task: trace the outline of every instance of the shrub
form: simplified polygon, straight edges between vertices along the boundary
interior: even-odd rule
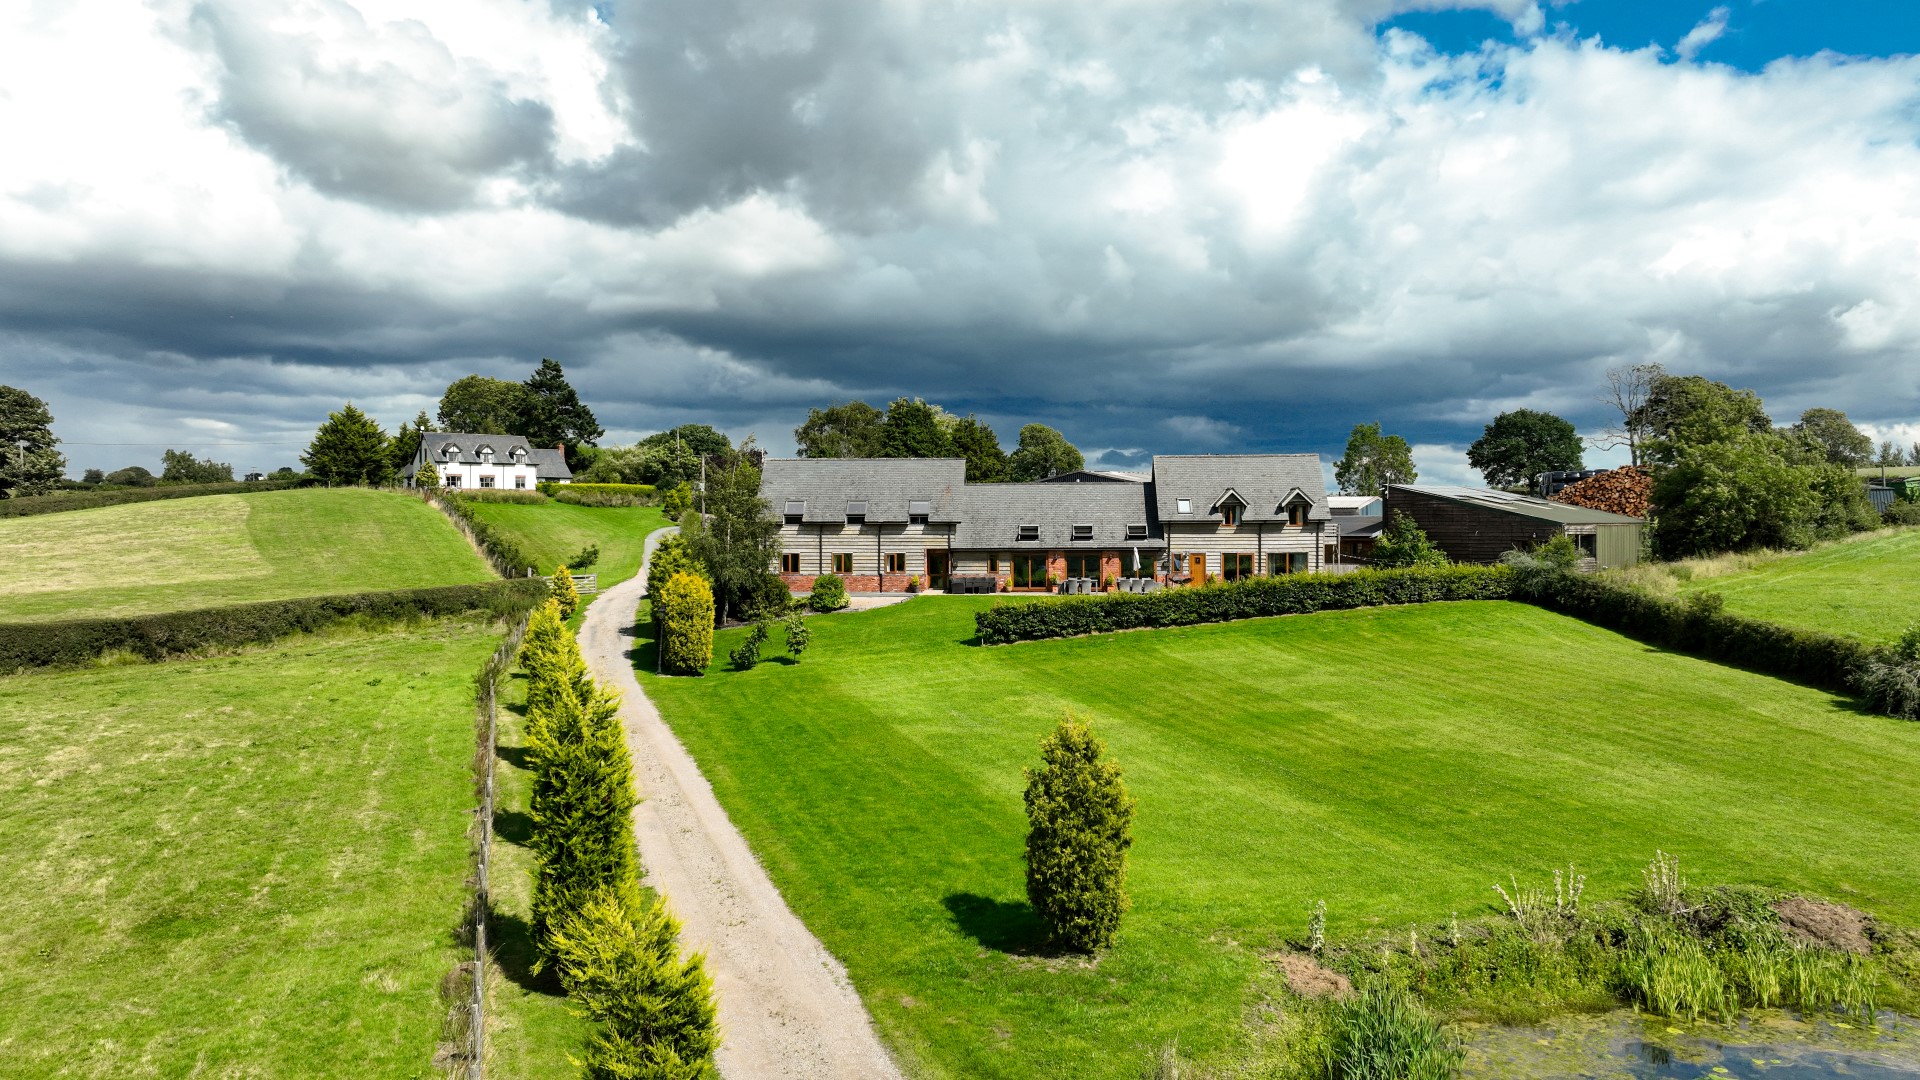
[[[553,599],[559,608],[562,618],[570,618],[579,607],[579,594],[573,581],[570,568],[561,564],[552,574],[550,580],[550,589]]]
[[[547,495],[558,497],[562,493],[568,492],[616,495],[642,500],[648,499],[656,494],[655,485],[642,484],[580,482],[566,483],[543,482],[538,485],[540,490]]]
[[[549,597],[532,614],[517,658],[528,676],[525,704],[528,718],[529,733],[548,716],[551,705],[558,697],[562,686],[571,688],[577,700],[585,698],[588,692],[588,673],[576,639],[567,628],[557,603]]]
[[[226,648],[267,643],[297,633],[313,632],[350,617],[382,622],[441,617],[476,612],[500,618],[529,611],[545,599],[546,582],[517,580],[477,584],[292,599],[145,616],[0,625],[0,673],[45,666],[86,664],[110,652],[127,652],[150,661]]]
[[[840,610],[848,606],[850,602],[843,580],[838,575],[829,573],[816,578],[807,604],[814,610],[822,613]]]
[[[574,570],[585,570],[596,564],[600,554],[597,544],[589,544],[565,563]]]
[[[414,479],[414,483],[417,488],[430,489],[438,489],[441,485],[441,480],[437,469],[432,461],[425,461],[416,472]]]
[[[789,611],[784,622],[786,652],[789,657],[798,660],[810,644],[811,628],[807,626],[801,610],[796,606]]]
[[[1142,594],[1124,593],[1004,605],[976,613],[976,626],[981,644],[989,645],[1154,627],[1177,626],[1362,607],[1447,600],[1502,599],[1511,593],[1512,572],[1504,567],[1450,566],[1391,570],[1362,570],[1342,575],[1292,575],[1258,578]]]
[[[679,521],[692,507],[692,489],[688,483],[683,482],[668,489],[662,497],[662,508],[669,519]]]
[[[758,665],[762,648],[769,636],[768,624],[763,621],[757,621],[752,626],[740,645],[729,653],[730,659],[737,670],[749,670]]]
[[[1455,1075],[1463,1059],[1462,1050],[1434,1017],[1404,989],[1377,984],[1368,986],[1351,999],[1334,1005],[1330,1043],[1326,1051],[1326,1071],[1333,1080],[1445,1080]]]
[[[304,486],[311,482],[301,479],[280,481],[240,482],[82,490],[0,500],[0,518],[17,517],[144,502],[212,495],[282,490]]]
[[[559,486],[552,496],[555,501],[571,505],[605,508],[629,508],[649,505],[650,499],[646,497],[622,493],[596,490],[576,490],[575,485]]]
[[[660,901],[634,912],[618,896],[591,895],[574,911],[557,921],[551,934],[559,976],[568,996],[595,1026],[581,1064],[588,1080],[713,1080],[719,1037],[712,985],[699,954],[679,959],[676,942],[681,928]]]
[[[1888,525],[1901,526],[1920,525],[1920,502],[1909,501],[1904,498],[1894,501],[1882,515],[1883,522]]]
[[[1886,715],[1909,720],[1920,720],[1920,661],[1902,658],[1895,654],[1886,654],[1869,659],[1862,668],[1859,679],[1861,695],[1870,707]]]
[[[1094,738],[1091,728],[1069,717],[1041,743],[1042,768],[1026,771],[1025,803],[1030,829],[1026,844],[1027,896],[1047,928],[1049,940],[1058,947],[1089,954],[1111,944],[1129,902],[1125,889],[1126,856],[1135,801],[1128,796],[1117,763],[1103,757],[1105,747]]]
[[[705,579],[690,573],[681,572],[673,575],[658,588],[655,602],[658,606],[661,631],[659,643],[663,672],[676,675],[700,675],[711,661],[714,618],[714,605],[711,591]]]
[[[648,563],[648,597],[653,599],[657,585],[663,584],[677,574],[688,573],[705,580],[706,576],[704,566],[699,563],[682,537],[677,534],[665,536],[652,553]]]
[[[737,608],[741,617],[748,620],[767,620],[784,616],[793,605],[793,597],[779,575],[768,573],[761,575],[742,591]]]
[[[1397,510],[1391,513],[1388,523],[1372,549],[1371,560],[1373,565],[1384,568],[1400,568],[1420,566],[1444,567],[1449,561],[1445,553],[1433,544],[1411,516]]]
[[[443,493],[452,499],[460,501],[498,503],[528,505],[544,505],[549,501],[545,496],[536,491],[476,488],[464,489],[442,489]]]

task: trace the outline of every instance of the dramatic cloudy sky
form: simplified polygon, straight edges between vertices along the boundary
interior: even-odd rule
[[[0,5],[0,379],[50,400],[74,468],[155,462],[164,443],[256,468],[291,463],[319,418],[348,398],[395,426],[468,371],[520,378],[545,355],[561,360],[616,440],[696,419],[783,451],[810,403],[916,394],[989,419],[1009,444],[1021,422],[1047,421],[1113,466],[1153,451],[1337,450],[1353,422],[1376,419],[1413,440],[1428,476],[1463,479],[1460,451],[1496,411],[1523,405],[1559,411],[1592,430],[1603,369],[1647,358],[1759,389],[1779,418],[1831,404],[1883,435],[1920,439],[1920,22],[1911,0],[1100,0],[151,0],[15,0]]]

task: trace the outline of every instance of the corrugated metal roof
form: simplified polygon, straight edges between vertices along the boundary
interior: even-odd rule
[[[1404,490],[1478,507],[1561,524],[1639,524],[1643,519],[1498,490],[1439,485],[1395,485],[1394,490]]]
[[[1229,489],[1241,496],[1247,506],[1242,519],[1249,522],[1286,521],[1285,501],[1296,489],[1310,501],[1309,520],[1326,520],[1330,517],[1321,460],[1318,454],[1272,454],[1264,455],[1156,455],[1153,459],[1153,486],[1159,518],[1166,523],[1220,521],[1216,503]],[[1187,499],[1193,512],[1180,515],[1177,501]]]

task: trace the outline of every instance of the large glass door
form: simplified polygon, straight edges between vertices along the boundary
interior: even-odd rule
[[[930,549],[926,551],[927,585],[930,590],[947,591],[950,579],[950,553],[944,550],[934,550]]]
[[[1097,553],[1069,553],[1066,557],[1066,577],[1100,579],[1101,556]]]
[[[1033,554],[1013,554],[1011,561],[1011,587],[1016,589],[1025,588],[1046,588],[1047,562],[1045,555]]]

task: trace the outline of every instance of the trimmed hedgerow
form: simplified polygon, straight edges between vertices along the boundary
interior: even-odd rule
[[[492,488],[442,488],[440,494],[449,499],[459,501],[515,504],[526,505],[544,505],[550,500],[538,491]]]
[[[526,611],[547,599],[547,583],[543,578],[430,588],[302,598],[126,618],[74,620],[0,625],[0,673],[47,666],[87,664],[110,652],[127,651],[149,661],[216,648],[266,643],[296,633],[311,632],[352,616],[386,622],[478,612],[504,617]]]
[[[1456,565],[1385,570],[1362,570],[1342,575],[1293,575],[1259,578],[1143,594],[1111,594],[1093,597],[999,605],[975,614],[979,642],[989,645],[1146,628],[1180,626],[1330,610],[1449,600],[1504,599],[1510,595],[1513,574],[1504,567]]]
[[[473,515],[461,499],[441,497],[437,494],[423,493],[429,502],[441,509],[465,529],[493,565],[496,571],[506,578],[520,578],[537,565],[531,556],[503,531],[486,521]]]
[[[1883,651],[1859,641],[1813,630],[1789,627],[1724,611],[1719,594],[1701,593],[1678,599],[1657,596],[1593,575],[1564,572],[1530,576],[1514,597],[1610,629],[1643,642],[1840,693],[1863,693],[1862,675]]]
[[[655,494],[656,486],[646,484],[600,483],[587,482],[561,483],[548,481],[537,484],[540,490],[549,495],[556,495],[563,491],[592,492],[625,495],[641,498],[646,498]]]
[[[576,491],[566,487],[560,487],[553,493],[552,500],[564,504],[596,508],[630,508],[648,505],[650,501],[647,497],[611,492],[593,491]]]
[[[0,499],[0,518],[18,517],[152,501],[202,496],[283,490],[312,484],[309,480],[233,482],[84,491],[72,491],[10,499]]]

